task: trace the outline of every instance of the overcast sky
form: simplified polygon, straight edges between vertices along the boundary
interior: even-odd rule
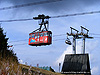
[[[36,64],[39,64],[39,66],[52,66],[52,68],[56,71],[58,71],[58,63],[64,62],[63,61],[65,54],[66,54],[72,53],[72,46],[66,45],[65,42],[66,38],[66,33],[69,32],[70,34],[70,28],[71,26],[79,30],[80,32],[80,27],[81,25],[89,29],[89,33],[99,34],[100,30],[100,25],[99,27],[100,19],[100,14],[91,14],[93,15],[87,15],[79,16],[67,17],[57,18],[53,19],[52,17],[49,21],[50,21],[49,30],[51,30],[54,36],[55,35],[65,34],[65,35],[57,36],[53,37],[53,41],[52,45],[46,46],[37,47],[31,46],[28,45],[28,40],[27,40],[29,36],[28,36],[30,32],[34,31],[35,29],[39,28],[38,21],[33,20],[29,21],[17,22],[5,22],[1,24],[2,28],[3,26],[4,32],[7,32],[7,36],[9,39],[9,45],[14,45],[13,48],[14,48],[14,52],[17,53],[18,59],[22,60],[23,63],[27,62],[29,66],[30,65],[36,66]],[[67,14],[71,14],[84,12],[93,11],[99,11],[100,9],[100,0],[64,0],[60,1],[51,3],[36,5],[25,7],[11,9],[5,10],[0,11],[0,20],[15,19],[33,18],[34,17],[39,15],[37,14],[43,14],[51,16],[63,15]],[[100,49],[99,43],[100,45],[100,38],[96,38],[96,37],[100,37],[100,35],[95,35],[91,34],[89,35],[94,37],[94,39],[86,39],[86,52],[89,53],[91,70],[93,75],[99,75],[100,73],[100,60],[99,58],[100,54],[99,47]],[[16,5],[31,3],[41,1],[45,1],[43,0],[37,0],[39,1],[33,0],[0,0],[0,8]],[[77,53],[81,53],[82,51],[82,39],[78,39],[80,40],[77,40]],[[23,41],[17,41],[19,40],[25,40]],[[60,39],[65,39],[63,40],[58,40]],[[71,39],[72,42],[72,37],[70,37]],[[55,41],[56,40],[58,41]]]

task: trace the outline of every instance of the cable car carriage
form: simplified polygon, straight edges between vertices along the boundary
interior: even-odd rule
[[[37,29],[29,34],[29,45],[33,46],[37,46],[48,45],[52,44],[52,32],[50,31],[48,31],[48,20],[46,20],[44,19],[49,19],[51,17],[43,15],[38,15],[38,17],[36,17],[32,18],[36,20],[40,19],[42,22],[40,22],[39,26],[40,24],[40,28],[38,29]],[[44,26],[44,27],[43,28],[43,26]]]
[[[67,39],[65,41],[66,44],[71,45],[72,44],[69,38],[68,37],[68,32],[67,35]]]

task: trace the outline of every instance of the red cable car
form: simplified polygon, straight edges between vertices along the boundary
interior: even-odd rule
[[[43,20],[46,19],[51,18],[49,16],[41,15],[37,15],[39,16],[32,19],[42,19],[42,22],[38,25],[40,25],[40,28],[36,30],[29,34],[29,45],[34,46],[48,45],[52,44],[52,32],[50,31],[48,31],[47,27],[48,23],[47,19],[46,21]],[[44,25],[44,28],[42,30],[42,25]]]
[[[48,45],[50,45],[52,42],[52,32],[50,31],[45,31],[41,32],[31,33],[29,35],[29,45],[34,46]]]

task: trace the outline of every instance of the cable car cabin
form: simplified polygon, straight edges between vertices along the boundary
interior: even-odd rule
[[[48,45],[50,45],[52,42],[52,32],[50,31],[44,31],[42,32],[38,32],[30,33],[29,36],[29,45],[34,46]]]

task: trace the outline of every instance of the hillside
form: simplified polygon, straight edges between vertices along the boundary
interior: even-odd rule
[[[28,74],[35,75],[33,74],[37,75],[35,74],[44,75],[65,75],[63,74],[62,74],[54,72],[49,71],[35,67],[28,66],[21,64],[20,65],[22,68],[22,73],[24,74]]]

